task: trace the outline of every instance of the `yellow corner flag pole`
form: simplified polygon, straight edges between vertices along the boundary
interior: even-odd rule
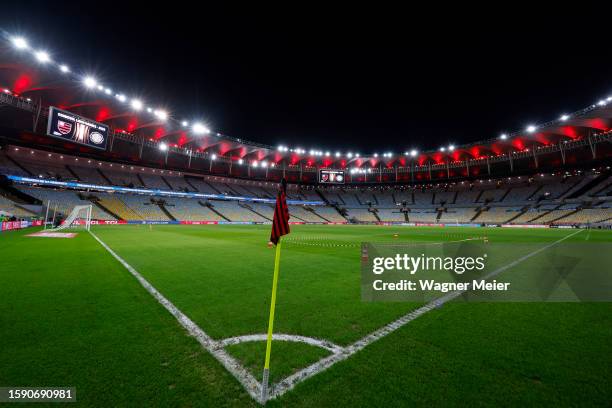
[[[273,331],[276,297],[279,272],[281,242],[280,237],[276,246],[273,281],[271,301],[270,308],[268,329],[265,360],[263,374],[261,393],[261,400],[262,404],[265,404],[268,398],[268,390],[269,368],[271,351]]]

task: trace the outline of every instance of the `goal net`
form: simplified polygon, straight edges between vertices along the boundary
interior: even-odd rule
[[[82,228],[89,231],[91,225],[92,205],[81,205],[79,206],[75,206],[70,213],[61,224],[57,227],[52,229],[54,231],[60,231],[66,229]]]

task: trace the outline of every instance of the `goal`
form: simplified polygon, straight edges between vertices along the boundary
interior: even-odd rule
[[[91,222],[92,209],[92,205],[81,205],[79,206],[75,206],[70,213],[62,223],[58,227],[51,229],[54,231],[59,231],[70,228],[83,228],[88,231],[90,230]]]

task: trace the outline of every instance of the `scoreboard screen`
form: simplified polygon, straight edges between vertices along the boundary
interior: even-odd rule
[[[105,125],[66,111],[50,106],[47,134],[53,137],[99,149],[106,150],[109,131],[109,127]]]
[[[345,172],[342,170],[325,170],[321,169],[319,172],[319,183],[324,184],[344,184],[345,180]]]

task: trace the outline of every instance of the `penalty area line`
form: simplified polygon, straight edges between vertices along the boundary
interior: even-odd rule
[[[237,379],[253,399],[260,403],[261,385],[239,362],[228,354],[223,348],[223,344],[214,340],[164,296],[152,285],[134,268],[116,253],[105,243],[98,237],[93,232],[89,231],[93,238],[123,266],[133,275],[136,279],[166,310],[172,314],[183,328],[193,337],[211,354]]]

